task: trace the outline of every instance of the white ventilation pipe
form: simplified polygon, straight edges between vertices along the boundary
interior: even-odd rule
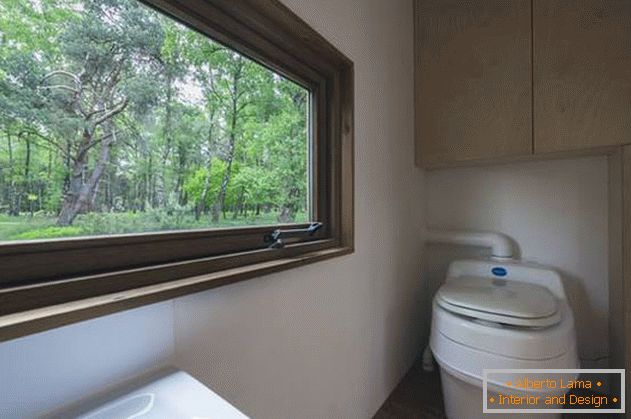
[[[491,248],[491,254],[493,258],[500,259],[514,259],[514,252],[512,240],[508,236],[501,233],[476,231],[458,230],[442,230],[428,229],[426,232],[426,241],[432,243],[437,243],[487,247]]]

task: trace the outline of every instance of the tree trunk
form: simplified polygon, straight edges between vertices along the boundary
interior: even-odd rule
[[[24,188],[27,195],[27,199],[29,214],[32,219],[34,209],[34,203],[31,197],[31,188],[32,186],[30,180],[31,151],[31,143],[30,138],[26,135],[26,152],[25,157],[24,180]]]
[[[169,203],[169,196],[168,192],[169,188],[166,178],[166,168],[169,164],[171,157],[173,145],[173,110],[172,106],[173,96],[173,76],[170,71],[167,71],[166,84],[166,92],[165,115],[163,130],[163,134],[165,141],[165,147],[162,154],[162,161],[156,163],[156,171],[154,175],[154,199],[152,205],[155,208],[166,207]]]
[[[216,223],[219,221],[219,216],[223,211],[225,217],[224,205],[227,192],[227,188],[229,184],[231,178],[231,174],[232,164],[234,157],[235,136],[231,134],[230,137],[229,149],[227,157],[227,164],[222,181],[219,192],[212,211],[212,221]]]
[[[64,200],[58,219],[57,225],[62,226],[68,226],[72,224],[77,215],[88,210],[95,197],[98,190],[99,183],[107,166],[111,147],[116,140],[116,134],[112,122],[108,121],[105,128],[104,137],[101,141],[101,148],[99,157],[92,172],[87,180],[85,180],[88,161],[88,149],[83,149],[78,153],[79,157],[75,162],[70,178],[69,188]],[[92,133],[88,130],[84,130],[84,140],[82,144],[92,144]]]
[[[239,214],[243,213],[243,204],[244,192],[242,189],[239,194],[237,200],[233,213],[233,220],[236,220]]]
[[[236,138],[236,131],[239,109],[238,103],[240,94],[239,85],[243,63],[239,61],[238,67],[233,75],[231,97],[231,108],[230,129],[228,151],[226,158],[226,163],[227,163],[218,196],[213,206],[212,217],[212,221],[216,223],[219,219],[219,214],[223,211],[225,219],[225,199],[228,187],[231,177],[232,164],[234,159]]]
[[[293,221],[294,219],[293,209],[289,206],[283,206],[277,218],[278,222],[281,223],[287,223]]]
[[[295,197],[299,196],[299,190],[293,187],[289,192],[287,196],[288,200],[285,204],[281,206],[281,210],[277,220],[282,223],[293,222],[295,218],[296,206],[293,202]]]
[[[14,171],[13,150],[11,134],[7,132],[7,141],[9,162],[9,189],[8,193],[9,199],[9,215],[14,216],[19,216],[19,205],[17,197],[17,190],[15,181],[14,177]]]
[[[182,206],[186,205],[186,194],[184,188],[185,175],[188,157],[187,154],[187,148],[182,144],[178,144],[177,152],[178,154],[178,165],[176,179],[175,192],[178,198],[178,204]]]
[[[205,212],[206,210],[207,203],[206,203],[208,192],[210,188],[211,177],[212,169],[212,158],[209,158],[206,168],[206,173],[205,175],[203,188],[197,205],[195,211],[196,220],[199,220],[201,218],[201,214]]]
[[[200,220],[201,214],[207,212],[207,198],[209,190],[210,190],[212,173],[212,162],[214,146],[214,124],[215,112],[213,107],[210,112],[209,119],[210,123],[208,128],[207,139],[208,151],[206,167],[206,171],[203,188],[195,212],[196,216],[196,220]]]

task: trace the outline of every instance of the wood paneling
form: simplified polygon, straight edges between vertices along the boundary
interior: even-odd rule
[[[425,167],[436,167],[451,163],[529,155],[532,151],[531,109],[531,0],[485,0],[475,1],[453,0],[416,0],[415,44],[416,54],[415,62],[416,134],[416,163]]]
[[[631,146],[619,147],[617,151],[609,156],[609,278],[609,326],[610,368],[626,368],[626,383],[631,382],[631,219]],[[631,399],[626,397],[626,408],[628,412],[631,408]]]
[[[540,153],[625,144],[631,142],[631,0],[533,0],[534,68],[534,127],[535,153]]]
[[[620,319],[624,318],[624,286],[622,261],[623,261],[623,191],[623,149],[619,147],[617,151],[608,156],[609,182],[608,194],[609,238],[609,339],[610,368],[624,368],[625,324]]]
[[[622,305],[624,309],[624,316],[617,320],[623,323],[624,331],[623,337],[625,344],[625,355],[626,383],[631,383],[631,276],[631,146],[624,146],[622,156],[622,172],[623,176],[622,193],[622,277],[623,285],[622,294],[616,297],[623,300]],[[631,408],[631,398],[626,398],[627,413]]]

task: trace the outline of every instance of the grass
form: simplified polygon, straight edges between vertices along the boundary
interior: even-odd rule
[[[133,213],[129,212],[119,213],[90,213],[78,216],[73,225],[64,227],[56,225],[56,217],[48,215],[36,214],[31,217],[27,215],[11,216],[0,214],[0,241],[34,240],[86,236],[94,236],[164,231],[171,230],[187,230],[255,225],[267,225],[277,223],[277,214],[273,212],[267,213],[262,213],[258,216],[239,217],[235,218],[228,212],[226,218],[221,217],[217,223],[213,223],[209,216],[203,216],[197,221],[192,214],[185,212],[148,211]],[[301,213],[296,216],[295,222],[303,222],[307,220],[306,213]]]

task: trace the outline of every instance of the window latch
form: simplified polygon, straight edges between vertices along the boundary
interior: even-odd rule
[[[313,236],[318,230],[322,228],[324,224],[320,222],[313,222],[308,228],[287,229],[283,230],[279,228],[270,234],[265,235],[264,239],[265,243],[270,243],[268,247],[272,249],[279,249],[285,247],[285,239],[291,238],[308,237]]]

